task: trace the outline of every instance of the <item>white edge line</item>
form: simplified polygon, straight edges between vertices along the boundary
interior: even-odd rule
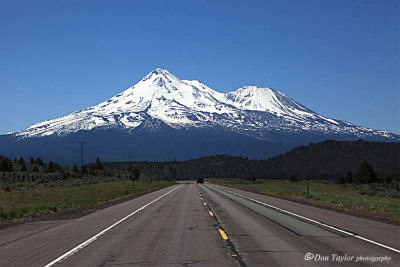
[[[182,186],[183,185],[180,185],[169,191],[163,195],[154,200],[150,202],[121,219],[115,223],[108,227],[89,239],[85,241],[59,257],[44,266],[45,267],[49,267],[55,264],[64,260],[91,243],[117,225],[145,208],[160,199]]]
[[[269,204],[264,203],[260,201],[242,195],[231,191],[220,188],[222,190],[241,197],[245,198],[262,205],[270,207],[293,216],[298,217],[322,226],[335,230],[357,238],[368,242],[382,247],[391,250],[395,252],[400,253],[400,250],[391,247],[377,242],[363,237],[356,234],[352,233],[346,231],[326,224],[297,214],[291,212],[274,206]]]

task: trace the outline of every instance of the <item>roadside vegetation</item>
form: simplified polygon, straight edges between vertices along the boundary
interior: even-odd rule
[[[338,183],[327,180],[314,180],[308,181],[290,180],[256,180],[252,181],[243,179],[207,179],[206,182],[219,184],[258,193],[287,199],[302,202],[313,205],[331,208],[356,214],[379,218],[400,223],[400,194],[397,183],[386,184],[377,182],[373,183]]]
[[[99,159],[93,164],[88,164],[78,168],[76,165],[71,167],[63,166],[51,161],[47,163],[40,159],[32,159],[28,162],[22,158],[13,160],[0,156],[0,222],[6,222],[11,220],[37,216],[80,207],[91,206],[107,201],[131,196],[151,191],[171,185],[174,182],[163,181],[139,172],[139,167],[134,165],[130,168],[105,169]]]
[[[400,196],[398,170],[398,156],[390,153],[380,153],[382,162],[397,162],[397,170],[389,168],[393,163],[383,168],[384,164],[380,165],[380,173],[376,173],[373,166],[363,159],[358,166],[341,173],[332,171],[321,172],[317,180],[314,175],[307,175],[307,171],[314,165],[309,162],[303,162],[302,166],[298,163],[305,160],[297,155],[300,154],[308,158],[316,157],[308,151],[315,149],[311,144],[308,148],[303,147],[295,149],[285,155],[276,157],[280,160],[281,167],[288,166],[292,163],[298,166],[297,172],[292,171],[290,175],[286,174],[285,179],[275,180],[258,179],[254,176],[250,176],[246,179],[208,179],[209,182],[225,185],[258,193],[275,196],[319,206],[328,207],[334,209],[387,220],[400,224]],[[348,143],[352,146],[371,146],[376,149],[381,144],[367,143],[358,140],[357,142]],[[344,142],[334,142],[328,141],[327,143],[336,147],[349,145]],[[346,158],[350,158],[350,151]],[[324,153],[317,153],[322,157]],[[386,144],[382,145],[386,147],[390,147]],[[318,162],[315,158],[314,162]],[[320,149],[321,145],[317,148]]]
[[[328,141],[302,146],[275,157],[265,160],[256,160],[226,155],[217,155],[183,161],[155,162],[101,162],[98,157],[97,162],[81,166],[62,166],[54,161],[44,162],[41,158],[15,159],[0,156],[0,219],[7,220],[85,206],[170,185],[170,181],[203,178],[214,183],[225,184],[247,190],[301,201],[316,205],[393,220],[400,222],[400,182],[399,163],[400,143],[388,143],[357,141]],[[233,179],[208,179],[212,177],[228,177]]]

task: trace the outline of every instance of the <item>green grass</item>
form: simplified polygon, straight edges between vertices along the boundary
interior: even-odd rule
[[[374,211],[388,213],[395,216],[400,216],[400,193],[392,189],[377,185],[339,185],[332,182],[324,181],[310,181],[310,190],[308,195],[306,194],[307,186],[307,181],[298,182],[280,181],[257,181],[257,183],[250,183],[249,181],[236,179],[207,179],[208,182],[232,186],[242,189],[265,194],[282,196],[295,197],[302,199],[306,199],[335,204],[344,207],[355,209],[362,209],[368,211]]]
[[[59,183],[33,185],[27,184],[22,184],[17,188],[10,190],[0,189],[0,219],[9,219],[25,217],[72,208],[86,206],[94,205],[105,201],[141,193],[174,184],[171,182],[157,181],[147,182],[135,181],[135,189],[133,190],[131,181],[127,180],[125,181],[105,181],[89,184],[74,183],[66,185]]]

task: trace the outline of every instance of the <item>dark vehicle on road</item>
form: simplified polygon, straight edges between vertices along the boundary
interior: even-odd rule
[[[200,184],[204,184],[204,179],[202,178],[197,178],[197,184],[202,183]]]

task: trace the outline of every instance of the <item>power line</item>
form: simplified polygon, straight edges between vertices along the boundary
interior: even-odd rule
[[[88,142],[81,141],[79,142],[77,142],[81,144],[81,167],[83,167],[83,145]]]

